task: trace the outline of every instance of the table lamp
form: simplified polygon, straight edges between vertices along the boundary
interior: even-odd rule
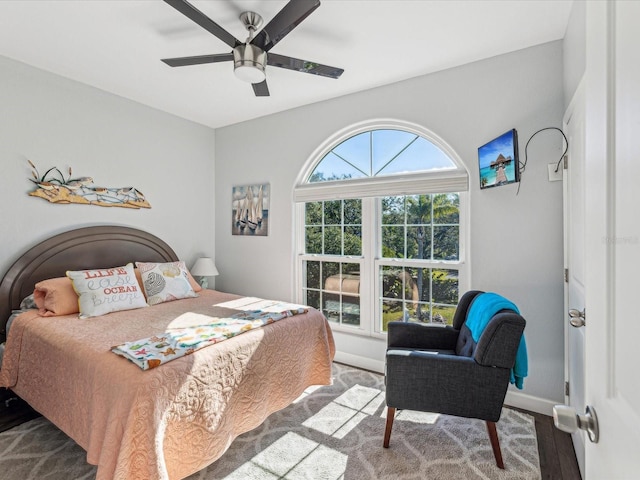
[[[201,257],[196,261],[191,270],[192,275],[200,277],[200,284],[203,289],[208,289],[208,277],[215,276],[219,274],[219,273],[212,258],[208,257]]]

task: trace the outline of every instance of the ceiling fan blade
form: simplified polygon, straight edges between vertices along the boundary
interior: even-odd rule
[[[218,38],[233,48],[242,43],[232,35],[221,27],[199,10],[185,0],[163,0],[168,4]]]
[[[219,54],[205,55],[185,57],[162,59],[162,62],[172,67],[188,66],[195,65],[221,62],[233,60],[233,53],[228,53],[226,54]]]
[[[317,75],[337,79],[345,71],[340,68],[328,66],[313,62],[298,59],[291,57],[270,53],[267,55],[268,65],[297,71]]]
[[[276,15],[253,39],[251,43],[258,46],[267,52],[289,33],[317,8],[320,6],[320,0],[290,0]]]
[[[263,81],[259,83],[252,84],[254,92],[256,96],[270,96],[269,91],[266,80]]]

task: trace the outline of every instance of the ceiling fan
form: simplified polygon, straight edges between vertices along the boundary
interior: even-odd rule
[[[251,83],[256,96],[270,96],[266,80],[265,69],[266,65],[337,79],[343,73],[343,69],[268,52],[320,5],[320,0],[290,0],[263,29],[256,33],[262,24],[262,17],[254,12],[242,12],[240,19],[249,33],[247,40],[243,43],[185,0],[163,0],[168,4],[231,47],[232,51],[228,53],[161,59],[163,62],[172,67],[186,66],[229,61],[234,61],[234,73],[239,79]]]

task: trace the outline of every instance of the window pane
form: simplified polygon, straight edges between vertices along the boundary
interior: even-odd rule
[[[311,290],[306,290],[306,304],[310,306],[319,310],[320,310],[320,293],[319,291]]]
[[[328,201],[324,202],[324,225],[340,225],[342,222],[342,203],[339,199],[334,201]]]
[[[337,262],[322,262],[322,273],[323,283],[322,302],[323,312],[329,321],[340,323],[340,290],[341,286],[340,269],[340,264]]]
[[[360,297],[347,296],[343,296],[342,311],[342,323],[346,325],[356,326],[360,326]]]
[[[404,269],[400,275],[402,282],[403,286],[402,288],[403,292],[402,299],[410,301],[418,301],[418,292],[417,285],[414,279],[411,275],[411,269]]]
[[[360,264],[342,263],[342,282],[341,286],[342,296],[342,323],[348,325],[356,326],[360,325]]]
[[[305,221],[307,226],[312,225],[322,225],[322,202],[309,202],[305,204]]]
[[[415,141],[419,137],[415,134],[400,130],[376,130],[372,132],[372,147],[373,169],[374,175],[376,175],[397,158],[401,155],[408,145]],[[416,171],[418,165],[415,165],[413,171]]]
[[[368,176],[367,174],[360,171],[352,165],[346,162],[338,156],[331,152],[330,151],[318,164],[314,171],[310,176],[308,182],[311,183],[315,183],[325,181],[350,179],[355,178],[360,178]]]
[[[356,326],[360,325],[360,265],[356,263],[322,262],[318,262],[322,273],[322,311],[330,321],[346,325]],[[312,294],[313,290],[307,290],[307,297],[319,303],[320,294]],[[305,262],[309,264],[317,262]],[[307,269],[311,268],[308,264]]]
[[[405,221],[405,197],[401,196],[391,196],[382,198],[382,219],[381,223],[384,225],[402,225]]]
[[[404,227],[400,227],[382,226],[382,256],[386,258],[405,258],[404,249],[405,238]]]
[[[459,224],[459,194],[436,194],[433,199],[434,224]]]
[[[357,275],[359,278],[360,272],[360,265],[356,263],[343,263],[342,266],[342,270],[343,274],[353,275]],[[358,277],[358,281],[359,283],[359,279]]]
[[[325,227],[324,232],[324,253],[331,255],[342,255],[342,230],[340,226],[332,226],[330,227]]]
[[[424,323],[429,323],[431,315],[430,310],[430,304],[423,302],[417,302],[413,303],[409,303],[407,304],[405,316],[407,321],[413,322]]]
[[[427,224],[431,223],[431,196],[428,195],[407,196],[407,224]]]
[[[358,256],[362,254],[362,230],[359,226],[355,227],[347,226],[344,232],[344,255],[349,255]]]
[[[410,295],[406,295],[405,299],[415,302],[419,301],[423,301],[429,302],[431,299],[430,274],[430,269],[426,268],[407,268],[406,271],[411,282],[410,287]]]
[[[452,305],[456,305],[458,301],[458,271],[449,269],[433,269],[432,274],[432,301],[436,303]]]
[[[386,298],[397,299],[402,299],[403,297],[402,290],[403,292],[403,286],[402,275],[403,269],[401,268],[386,266],[381,266],[382,296]]]
[[[384,300],[381,302],[382,306],[382,313],[383,331],[387,331],[387,326],[388,322],[393,321],[399,321],[403,320],[403,301]]]
[[[305,230],[305,249],[306,253],[314,254],[318,254],[322,253],[322,227],[307,227]]]
[[[340,292],[340,280],[339,276],[340,272],[340,264],[337,262],[322,262],[322,277],[323,281],[322,283],[325,290],[336,292]]]
[[[379,174],[383,174],[388,175],[396,173],[435,170],[452,169],[456,168],[454,164],[446,154],[432,143],[423,138],[419,137],[406,148],[395,160],[382,170]]]
[[[407,258],[418,259],[431,259],[431,227],[422,225],[423,226],[411,226],[407,227]]]
[[[340,298],[339,294],[330,293],[322,292],[322,311],[325,316],[330,322],[340,323]]]
[[[351,168],[359,170],[363,176],[371,176],[370,155],[370,138],[371,132],[365,132],[349,138],[334,148],[333,152],[351,165]]]
[[[314,261],[306,261],[306,288],[312,288],[319,289],[321,288],[320,281],[320,262]]]
[[[459,226],[434,226],[433,255],[435,260],[459,260]]]
[[[446,306],[434,305],[432,308],[433,313],[432,318],[432,323],[441,323],[449,325],[453,325],[453,319],[455,312],[455,306]]]
[[[349,199],[344,201],[344,224],[357,225],[361,225],[362,221],[362,201],[359,199]]]
[[[341,283],[340,287],[342,295],[341,298],[341,323],[345,325],[357,326],[360,325],[360,265],[351,263],[341,263]]]

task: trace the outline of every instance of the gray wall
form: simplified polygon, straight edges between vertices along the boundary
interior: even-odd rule
[[[214,132],[210,129],[68,79],[48,73],[0,56],[0,159],[2,182],[0,193],[0,277],[18,255],[34,244],[54,234],[78,227],[95,224],[116,224],[136,227],[158,235],[170,244],[189,265],[200,255],[214,256],[214,211],[211,193],[214,183]],[[75,175],[93,177],[96,185],[111,187],[134,186],[144,193],[153,208],[139,210],[71,204],[57,205],[27,194],[35,186],[28,180],[32,174],[26,159],[31,160],[42,173],[54,165],[64,171],[71,166]]]
[[[586,66],[586,2],[582,1],[575,1],[573,4],[563,43],[564,101],[565,110],[567,108],[584,74]]]
[[[480,192],[476,148],[512,127],[518,130],[522,158],[526,141],[538,129],[551,126],[561,127],[563,109],[563,79],[562,42],[558,41],[432,74],[216,130],[216,250],[219,275],[217,289],[272,298],[293,298],[293,266],[294,262],[292,193],[296,177],[316,147],[335,132],[355,123],[376,118],[395,118],[423,125],[440,136],[455,149],[470,170],[470,259],[472,287],[500,292],[517,303],[528,322],[526,332],[529,351],[530,374],[523,393],[557,402],[562,401],[563,369],[562,182],[549,183],[546,164],[557,161],[562,152],[561,134],[549,130],[537,135],[529,146],[527,166],[518,196],[516,184]],[[268,237],[231,236],[231,189],[234,184],[271,183],[270,232]],[[383,361],[384,342],[370,339],[366,350],[358,353]],[[336,333],[338,350],[352,340],[348,335]]]

